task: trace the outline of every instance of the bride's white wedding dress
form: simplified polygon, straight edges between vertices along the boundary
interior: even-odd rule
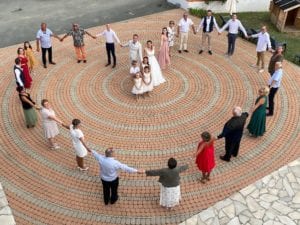
[[[166,81],[162,74],[160,66],[155,56],[155,53],[154,48],[151,50],[147,48],[145,48],[145,50],[147,54],[151,71],[151,75],[153,84],[153,86],[157,86]]]

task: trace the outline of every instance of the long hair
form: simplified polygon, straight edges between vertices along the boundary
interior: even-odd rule
[[[146,42],[148,46],[148,43],[151,43],[152,45],[151,46],[151,50],[153,50],[153,43],[151,40],[149,40]]]
[[[25,41],[24,44],[24,50],[27,50],[27,48],[26,44],[28,44],[28,46],[31,50],[32,48],[32,47],[30,43],[28,42],[30,41]]]
[[[166,31],[166,35],[168,38],[169,33],[167,29],[167,27],[163,27],[162,30],[162,34],[165,34],[163,32],[164,28]]]

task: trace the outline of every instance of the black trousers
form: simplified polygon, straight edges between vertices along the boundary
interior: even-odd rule
[[[109,202],[109,200],[111,204],[114,204],[118,199],[118,194],[119,178],[117,178],[113,181],[105,181],[101,179],[103,186],[103,195],[104,203],[107,205]]]
[[[230,160],[231,156],[232,156],[236,157],[238,154],[240,145],[240,141],[233,141],[228,138],[226,138],[225,141],[225,149],[226,153],[225,153],[224,157],[226,160]]]
[[[227,54],[229,55],[233,55],[235,48],[235,44],[237,36],[237,34],[228,33],[228,49]]]
[[[52,62],[52,47],[48,48],[41,48],[42,50],[42,60],[44,65],[46,65],[46,53],[48,50],[48,59],[51,64]]]
[[[269,100],[269,114],[272,115],[273,115],[274,111],[274,99],[275,95],[277,92],[279,88],[271,88],[270,91],[268,98]]]
[[[115,51],[115,47],[114,43],[106,43],[106,49],[108,61],[108,64],[111,64],[111,54],[113,58],[113,65],[116,65],[116,60]]]

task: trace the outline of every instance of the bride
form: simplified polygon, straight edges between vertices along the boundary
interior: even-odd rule
[[[162,74],[161,69],[157,60],[155,56],[155,48],[153,45],[151,40],[148,40],[147,43],[145,50],[144,48],[145,53],[148,57],[149,62],[151,70],[151,75],[154,87],[155,86],[157,86],[166,81]]]

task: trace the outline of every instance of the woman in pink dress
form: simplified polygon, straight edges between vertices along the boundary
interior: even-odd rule
[[[165,67],[170,65],[170,60],[169,47],[168,32],[166,27],[165,26],[162,30],[161,41],[161,45],[159,54],[158,58],[159,64],[162,70],[163,69],[167,68]]]
[[[25,55],[25,52],[23,48],[18,48],[17,52],[18,56],[18,58],[20,58],[21,63],[21,67],[23,71],[24,77],[24,86],[27,90],[28,89],[31,87],[32,79],[30,75],[28,64],[28,59]]]
[[[204,132],[200,135],[202,139],[198,145],[197,149],[196,158],[196,163],[198,168],[202,173],[202,177],[199,182],[205,183],[205,182],[210,180],[209,176],[212,170],[215,166],[214,147],[214,141],[217,139],[213,138],[209,132]]]

